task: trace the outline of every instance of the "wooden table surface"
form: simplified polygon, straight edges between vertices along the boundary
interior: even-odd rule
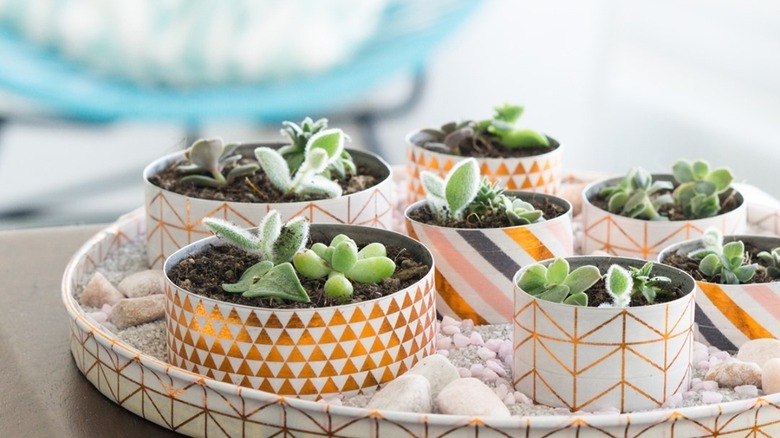
[[[76,367],[69,348],[68,316],[61,300],[61,281],[65,267],[72,254],[90,237],[105,226],[91,225],[0,232],[0,350],[0,437],[171,437],[179,435],[141,418],[110,401],[97,391]]]

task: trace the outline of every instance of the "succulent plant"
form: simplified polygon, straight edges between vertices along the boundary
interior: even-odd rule
[[[510,201],[508,197],[506,197],[504,211],[512,226],[523,225],[544,221],[543,212],[535,208],[532,204],[520,199],[513,199]]]
[[[316,243],[309,249],[299,252],[293,256],[293,263],[297,271],[305,277],[313,279],[328,277],[323,288],[326,295],[344,301],[352,296],[354,288],[351,281],[359,283],[377,283],[392,276],[396,267],[395,262],[386,256],[386,248],[380,243],[371,243],[358,251],[356,243],[345,235],[341,234],[334,237],[328,246],[322,243]]]
[[[189,163],[178,166],[177,170],[187,175],[181,180],[193,183],[200,186],[219,187],[232,183],[237,178],[250,175],[259,170],[259,165],[255,163],[239,164],[234,166],[225,178],[222,171],[227,165],[235,164],[240,160],[241,156],[235,153],[238,144],[224,145],[222,139],[218,138],[196,140],[187,150],[185,155]],[[199,175],[195,173],[207,172],[212,176]]]
[[[516,149],[526,147],[550,147],[549,139],[538,132],[528,129],[517,129],[516,124],[523,112],[524,107],[505,104],[494,108],[494,116],[490,119],[479,121],[468,120],[460,122],[451,122],[443,125],[438,129],[424,129],[415,134],[412,140],[418,144],[424,144],[427,149],[462,156],[461,145],[469,141],[473,144],[488,144],[494,141],[509,149]]]
[[[309,222],[303,217],[294,218],[283,225],[279,213],[273,209],[264,218],[259,227],[259,234],[253,233],[227,221],[215,218],[206,218],[203,223],[220,237],[229,243],[246,251],[259,254],[262,260],[245,271],[237,283],[222,285],[224,292],[241,293],[246,297],[280,298],[293,301],[310,302],[310,298],[301,284],[290,262],[294,254],[304,247],[309,235]]]
[[[329,165],[340,159],[344,148],[345,136],[340,129],[326,129],[318,132],[310,137],[306,143],[304,159],[299,168],[293,174],[287,162],[279,151],[266,147],[255,148],[255,155],[269,180],[275,187],[284,193],[310,194],[323,195],[331,198],[340,196],[342,192],[341,186],[323,174],[327,169]]]
[[[284,128],[280,131],[282,135],[287,136],[291,143],[278,149],[279,153],[284,157],[287,162],[291,172],[295,173],[305,160],[307,144],[310,142],[311,138],[327,128],[328,123],[327,119],[323,118],[314,121],[307,116],[299,125],[289,121],[283,121]],[[326,176],[330,177],[329,172],[332,171],[337,174],[340,178],[344,179],[348,173],[353,174],[357,173],[356,168],[351,156],[346,150],[342,150],[338,158],[329,163],[329,167],[325,170]],[[345,139],[349,138],[343,134]]]
[[[761,259],[766,265],[766,272],[770,277],[775,279],[780,277],[780,247],[772,249],[771,251],[762,251],[757,254],[757,257]]]
[[[678,184],[673,193],[676,203],[680,205],[685,216],[691,218],[703,218],[715,216],[720,211],[720,200],[718,195],[728,189],[734,177],[731,171],[727,168],[723,167],[710,170],[710,165],[706,161],[700,160],[694,161],[680,160],[673,165],[673,174]]]
[[[619,265],[614,264],[609,267],[605,279],[605,284],[607,292],[613,299],[612,303],[605,303],[598,307],[608,307],[623,308],[628,307],[633,296],[639,294],[643,295],[649,304],[653,304],[657,296],[669,293],[665,287],[672,282],[670,278],[663,276],[650,277],[653,265],[650,261],[639,268],[629,266],[628,270]]]
[[[586,265],[569,272],[569,264],[564,258],[558,258],[547,266],[536,264],[529,267],[519,279],[517,285],[527,293],[540,299],[555,302],[583,306],[588,306],[588,295],[584,292],[595,284],[601,277],[598,267]]]
[[[669,219],[659,214],[657,210],[662,206],[674,202],[673,197],[668,194],[652,197],[662,190],[672,190],[672,183],[667,181],[653,181],[651,174],[640,166],[631,169],[625,177],[617,184],[613,186],[604,187],[598,194],[607,198],[607,207],[610,212],[624,216],[634,218],[652,220],[667,220]]]
[[[743,241],[734,241],[724,244],[722,233],[714,227],[706,231],[701,239],[704,248],[693,251],[687,254],[688,258],[699,261],[699,271],[706,277],[712,278],[719,275],[721,284],[735,284],[746,283],[752,279],[758,266],[756,263],[746,264],[747,259]]]

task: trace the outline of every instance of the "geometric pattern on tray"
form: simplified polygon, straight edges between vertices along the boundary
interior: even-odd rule
[[[747,436],[780,436],[780,393],[746,400],[690,408],[666,409],[623,415],[517,417],[503,419],[456,416],[422,415],[334,406],[230,385],[176,367],[141,352],[127,344],[89,319],[74,298],[80,280],[92,273],[108,254],[129,242],[144,239],[144,213],[139,209],[125,216],[86,242],[73,256],[64,273],[62,296],[70,321],[70,347],[75,364],[91,384],[108,399],[135,414],[161,426],[189,436],[233,436],[240,437],[263,436],[300,436],[304,434],[350,438],[413,437],[444,438],[528,436],[534,437],[581,436],[644,438],[659,436],[676,437]]]
[[[285,221],[298,216],[306,217],[313,223],[333,223],[361,225],[387,229],[392,228],[392,204],[391,200],[392,182],[389,177],[372,188],[338,198],[319,200],[315,202],[266,203],[225,202],[193,198],[163,190],[145,180],[146,218],[146,226],[150,231],[147,237],[147,249],[150,266],[154,268],[160,268],[167,257],[180,248],[197,240],[213,235],[211,231],[203,225],[203,220],[212,216],[233,222],[243,227],[256,227],[270,210],[276,209]]]
[[[366,389],[373,390],[407,371],[419,360],[434,352],[436,313],[434,303],[433,273],[429,273],[416,284],[385,297],[352,305],[276,311],[229,304],[205,298],[166,284],[167,304],[166,313],[168,340],[168,357],[172,364],[224,382],[274,393],[312,399],[342,393],[347,396],[361,393]]]
[[[476,158],[480,166],[481,175],[488,177],[491,182],[499,181],[505,189],[539,192],[549,194],[556,194],[560,188],[562,168],[561,163],[562,148],[559,147],[552,151],[536,156],[513,158]],[[407,191],[407,204],[410,205],[426,197],[420,181],[420,173],[424,171],[430,171],[443,178],[453,165],[467,157],[458,156],[431,151],[407,142],[407,164],[406,170],[408,182]]]
[[[694,331],[694,304],[693,293],[673,301],[653,306],[621,309],[609,308],[600,309],[582,308],[539,300],[516,288],[516,307],[513,334],[514,341],[513,380],[515,387],[544,405],[566,407],[572,411],[583,410],[592,411],[612,407],[618,408],[622,411],[659,408],[670,395],[687,390],[691,375],[690,364]]]

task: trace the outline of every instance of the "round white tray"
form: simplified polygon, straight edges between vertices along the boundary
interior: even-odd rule
[[[143,210],[136,210],[94,236],[77,251],[67,266],[63,279],[62,297],[70,319],[70,347],[77,366],[90,382],[108,398],[131,412],[169,429],[192,436],[284,436],[304,435],[346,437],[411,437],[562,436],[584,434],[621,437],[680,436],[690,437],[730,434],[780,436],[780,394],[739,401],[696,407],[617,415],[548,416],[501,419],[367,410],[306,401],[219,382],[181,369],[147,355],[125,344],[111,333],[89,321],[73,296],[80,278],[90,274],[98,264],[114,251],[144,235]]]

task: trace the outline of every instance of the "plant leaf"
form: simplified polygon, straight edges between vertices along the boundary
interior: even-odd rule
[[[569,273],[569,265],[567,261],[562,258],[558,258],[551,263],[547,268],[546,275],[546,283],[550,285],[562,284],[566,279]]]
[[[605,283],[607,291],[611,295],[616,298],[623,297],[630,295],[633,284],[633,279],[628,271],[624,268],[618,265],[612,265],[608,270],[606,276],[606,283]]]
[[[741,266],[733,270],[734,275],[736,276],[740,283],[745,283],[752,279],[757,269],[757,265],[753,264]]]
[[[234,167],[227,175],[227,183],[231,183],[237,178],[254,174],[260,167],[258,164],[253,163],[249,163]]]
[[[358,258],[363,259],[373,257],[386,257],[387,255],[386,247],[382,243],[374,242],[367,245],[361,249],[358,253]]]
[[[587,294],[583,292],[572,294],[562,302],[565,304],[587,307],[589,299]]]
[[[321,175],[314,175],[309,178],[309,181],[301,183],[297,192],[301,194],[313,194],[324,195],[330,198],[335,198],[341,196],[343,192],[341,186],[337,183]]]
[[[699,269],[701,273],[708,277],[716,276],[721,269],[722,265],[720,259],[717,254],[711,253],[713,254],[709,254],[702,259],[699,264]]]
[[[705,161],[699,160],[695,160],[691,165],[694,180],[699,181],[703,180],[708,175],[709,171],[709,164]]]
[[[286,161],[277,151],[266,147],[255,148],[254,153],[259,163],[272,185],[282,192],[289,192],[292,187],[292,179],[290,175],[290,170]]]
[[[314,250],[305,250],[295,254],[292,259],[292,261],[297,271],[306,278],[315,279],[323,278],[331,272],[331,268],[322,257],[320,257]]]
[[[420,177],[421,183],[428,197],[433,196],[438,198],[445,199],[444,180],[432,172],[428,171],[424,171],[420,173]]]
[[[309,222],[303,217],[296,217],[286,223],[282,228],[280,234],[273,243],[271,260],[276,264],[290,261],[295,254],[303,249],[309,237]]]
[[[722,253],[725,258],[730,261],[737,259],[740,266],[744,255],[744,243],[740,241],[735,241],[727,243],[723,246]]]
[[[378,282],[393,275],[396,265],[394,261],[386,257],[370,257],[372,258],[360,259],[345,273],[347,277],[359,283],[368,284],[378,283]]]
[[[267,259],[272,259],[273,255],[273,246],[275,242],[281,234],[282,226],[282,222],[281,217],[277,210],[271,210],[264,216],[259,225],[260,240],[263,250],[263,257]]]
[[[221,182],[211,177],[206,176],[202,175],[189,175],[182,178],[181,179],[182,182],[191,182],[199,186],[212,187],[216,188],[224,186],[225,182]]]
[[[270,261],[264,260],[248,268],[241,276],[238,282],[230,284],[226,283],[222,283],[222,288],[225,292],[232,293],[243,293],[251,288],[275,265]]]
[[[576,294],[585,291],[595,284],[601,277],[600,271],[594,266],[582,266],[569,273],[563,284],[568,286],[571,294]]]
[[[566,299],[569,294],[569,287],[564,285],[556,285],[551,288],[547,290],[536,296],[539,299],[558,303],[562,303]]]
[[[672,166],[673,171],[673,175],[675,179],[678,183],[684,183],[693,181],[694,177],[693,170],[690,163],[686,160],[680,160]]]
[[[276,298],[299,302],[310,302],[310,298],[301,284],[294,270],[293,266],[289,263],[283,263],[270,269],[254,287],[243,293],[243,297],[253,297]]]
[[[706,176],[705,180],[714,184],[718,193],[722,192],[727,189],[730,185],[734,178],[734,177],[730,169],[724,168],[717,168],[711,172]]]
[[[338,273],[330,276],[323,287],[325,294],[331,297],[336,298],[343,302],[353,295],[353,286],[349,280],[342,274]]]
[[[518,280],[517,285],[521,289],[530,295],[536,295],[544,289],[546,282],[547,269],[542,265],[536,264],[529,267]]]
[[[345,136],[341,129],[332,128],[323,130],[311,136],[306,145],[306,154],[308,155],[312,149],[320,149],[326,152],[327,158],[329,162],[334,160],[340,156],[344,148]]]
[[[228,241],[232,244],[247,251],[257,253],[262,252],[262,242],[258,236],[234,224],[224,220],[216,218],[206,218],[202,223],[218,236]]]
[[[356,245],[351,242],[342,242],[334,247],[332,257],[331,265],[334,270],[341,272],[347,272],[358,262],[358,255]]]
[[[475,159],[469,158],[458,163],[450,170],[444,183],[445,189],[445,197],[451,213],[454,217],[460,217],[461,212],[468,206],[478,193],[480,181],[480,176],[479,165]]]
[[[200,139],[194,142],[190,148],[187,155],[190,161],[194,164],[202,168],[213,172],[219,170],[218,164],[223,148],[223,142],[221,138],[213,138],[209,139]]]

